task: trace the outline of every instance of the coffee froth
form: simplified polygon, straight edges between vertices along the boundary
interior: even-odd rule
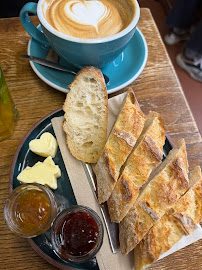
[[[74,37],[84,38],[88,39],[97,38],[101,38],[114,35],[118,33],[127,27],[134,17],[136,9],[135,4],[132,0],[123,1],[121,0],[91,0],[87,1],[83,0],[44,0],[42,7],[43,13],[45,18],[50,25],[60,32]]]

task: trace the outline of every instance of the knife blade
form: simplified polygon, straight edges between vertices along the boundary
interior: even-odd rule
[[[80,71],[80,69],[72,66],[71,68],[67,68],[67,67],[51,61],[37,57],[29,55],[21,55],[22,58],[42,65],[45,66],[58,70],[64,71],[72,74],[75,75]],[[103,74],[105,81],[106,84],[110,83],[109,82],[109,77],[107,75]]]
[[[119,231],[118,224],[116,223],[111,222],[106,202],[103,204],[99,204],[96,191],[96,186],[95,184],[96,178],[92,168],[90,165],[83,162],[82,163],[85,171],[92,190],[95,198],[97,202],[101,212],[104,221],[108,236],[112,252],[114,253],[118,253],[120,250],[119,239],[118,234],[119,236]]]

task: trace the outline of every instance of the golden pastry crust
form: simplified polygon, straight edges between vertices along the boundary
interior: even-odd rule
[[[122,166],[131,152],[143,128],[144,124],[146,120],[146,116],[142,112],[138,103],[135,97],[134,89],[130,88],[123,103],[123,106],[120,112],[113,128],[109,136],[103,152],[98,161],[94,169],[96,176],[97,180],[98,194],[98,198],[100,203],[107,201],[111,193],[114,188],[116,183],[119,176],[120,170]]]
[[[125,165],[124,164],[124,169],[116,184],[116,185],[108,201],[108,207],[112,223],[113,221],[118,223],[122,220],[134,203],[139,194],[139,190],[142,186],[147,181],[152,170],[155,167],[161,162],[163,155],[163,146],[165,142],[165,130],[163,121],[161,117],[158,113],[154,112],[150,112],[144,128],[134,148]]]
[[[187,174],[188,172],[188,165],[187,161],[186,148],[184,139],[181,139],[176,147],[172,149],[167,157],[156,169],[152,174],[152,177],[150,181],[143,190],[133,206],[129,211],[125,218],[121,221],[120,226],[120,241],[121,253],[126,254],[132,250],[141,240],[145,236],[149,230],[165,213],[168,209],[172,207],[187,190],[189,187],[189,182]],[[131,219],[131,215],[135,216],[135,221]],[[132,230],[135,232],[135,236],[130,234]],[[129,241],[130,246],[126,245]],[[132,240],[135,239],[136,241]]]
[[[139,244],[135,247],[134,252],[135,270],[142,270],[147,268],[150,264],[158,259],[160,255],[161,254],[172,247],[173,243],[177,242],[183,235],[182,231],[178,228],[173,220],[166,214],[161,218],[161,222],[157,222],[152,228],[146,236],[141,240]],[[175,231],[176,235],[176,236],[173,235],[172,231]]]
[[[159,258],[161,254],[162,254],[171,248],[176,242],[180,240],[183,235],[187,235],[194,231],[197,227],[196,225],[202,218],[202,179],[201,170],[198,165],[190,174],[190,182],[196,182],[179,200],[150,230],[147,234],[134,249],[135,259],[135,270],[141,270],[146,269],[150,264]]]

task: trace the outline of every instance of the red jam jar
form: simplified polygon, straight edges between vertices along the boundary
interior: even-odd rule
[[[81,263],[87,261],[95,256],[99,250],[102,244],[103,240],[103,234],[104,232],[102,222],[100,218],[96,212],[89,208],[84,206],[76,205],[64,210],[56,216],[53,222],[51,229],[51,237],[52,245],[53,249],[57,256],[63,260],[68,262]]]
[[[53,220],[58,212],[58,205],[55,197],[52,191],[48,187],[37,184],[23,184],[14,189],[7,199],[5,204],[4,211],[4,217],[8,227],[12,232],[17,234],[22,237],[29,238],[37,236],[47,231],[50,227]]]

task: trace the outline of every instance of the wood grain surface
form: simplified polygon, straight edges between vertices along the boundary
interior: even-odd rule
[[[18,122],[14,133],[12,137],[4,141],[0,142],[0,249],[0,269],[57,269],[49,264],[35,253],[26,240],[16,236],[9,231],[4,221],[3,214],[3,209],[5,201],[8,195],[9,172],[13,157],[20,142],[25,135],[36,122],[54,110],[62,107],[65,98],[65,94],[52,88],[39,79],[30,66],[28,62],[20,58],[20,54],[27,54],[27,45],[30,37],[23,28],[18,17],[17,18],[0,19],[0,64],[3,70],[10,91],[18,109],[20,114],[20,118]],[[193,118],[177,77],[166,51],[150,12],[148,9],[141,9],[141,16],[138,26],[145,36],[148,46],[148,61],[143,73],[130,86],[134,87],[137,98],[144,112],[147,113],[151,110],[155,110],[161,114],[165,122],[166,130],[174,142],[183,137],[186,142],[190,169],[198,165],[202,166],[202,141],[195,122]],[[202,269],[202,240],[193,244],[153,264],[149,269],[174,270],[197,270]],[[34,23],[38,22],[37,18],[33,17]]]

